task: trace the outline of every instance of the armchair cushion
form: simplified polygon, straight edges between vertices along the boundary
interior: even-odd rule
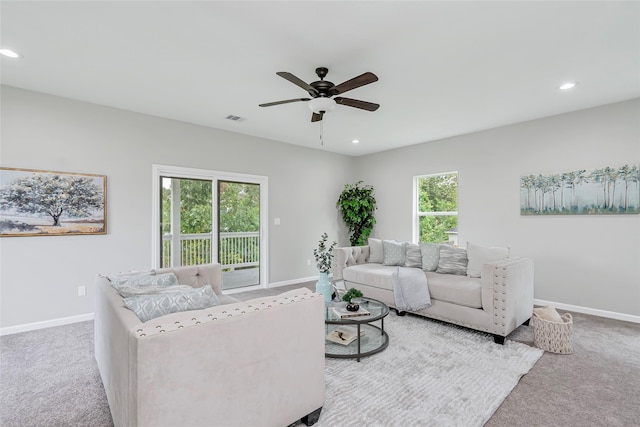
[[[156,272],[148,272],[146,273],[129,275],[113,276],[110,279],[111,284],[117,291],[121,285],[144,286],[148,285],[151,286],[169,286],[178,284],[178,279],[174,272],[159,274],[154,273]]]
[[[148,294],[129,297],[123,299],[124,305],[135,313],[142,322],[146,322],[157,317],[172,313],[183,311],[203,309],[220,304],[210,285],[199,288],[192,288],[188,290],[179,290],[172,292],[156,294]]]

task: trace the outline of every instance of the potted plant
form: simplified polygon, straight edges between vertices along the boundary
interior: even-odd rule
[[[328,277],[332,266],[333,250],[337,243],[336,241],[332,241],[331,245],[327,246],[328,235],[326,232],[322,234],[317,248],[313,251],[317,267],[320,275],[319,280],[316,285],[316,291],[324,296],[325,302],[330,302],[332,297],[332,287]]]
[[[364,294],[360,291],[354,288],[350,288],[342,297],[343,301],[350,302],[351,302],[352,299],[357,298],[362,298]]]
[[[352,246],[360,246],[365,245],[366,241],[369,236],[376,221],[374,217],[374,212],[376,208],[376,201],[373,195],[374,188],[369,185],[362,185],[362,180],[353,185],[347,183],[337,202],[337,206],[342,213],[342,217],[349,230],[350,237],[350,242]]]

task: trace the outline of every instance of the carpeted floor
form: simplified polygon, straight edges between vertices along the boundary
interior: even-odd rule
[[[485,425],[490,427],[513,426],[640,426],[640,325],[574,313],[574,355],[544,354],[527,375],[525,375]],[[18,426],[111,426],[112,422],[93,355],[93,321],[0,337],[0,425],[8,427]],[[522,326],[508,338],[532,346],[533,336],[531,327]],[[292,286],[233,295],[244,300],[259,296],[276,294],[297,286]],[[416,320],[437,324],[436,322],[420,318]],[[384,352],[371,358],[383,356]]]

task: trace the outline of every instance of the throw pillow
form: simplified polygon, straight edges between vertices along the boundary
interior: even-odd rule
[[[219,305],[219,301],[212,289],[211,285],[207,285],[200,288],[193,288],[189,290],[181,290],[167,293],[142,295],[128,297],[123,299],[125,306],[136,314],[142,322],[146,322],[152,319],[168,314],[182,311],[202,309]]]
[[[509,256],[509,248],[505,247],[487,247],[467,242],[467,254],[468,258],[467,275],[470,277],[481,278],[482,269],[484,264],[490,262],[498,261]]]
[[[118,289],[119,294],[124,298],[138,295],[153,294],[157,294],[177,291],[178,290],[189,290],[193,288],[188,285],[154,286],[156,285],[124,285],[120,285]]]
[[[405,261],[404,266],[411,268],[422,268],[422,256],[420,246],[417,244],[406,244],[405,253]]]
[[[440,244],[433,243],[421,242],[420,247],[422,258],[422,269],[426,271],[434,271],[437,269],[439,261],[439,254]]]
[[[164,286],[164,287],[178,284],[177,276],[173,272],[160,274],[150,273],[138,274],[129,276],[111,277],[110,280],[112,287],[118,290],[121,285],[143,286],[147,285],[160,286]]]
[[[468,262],[466,249],[457,248],[447,245],[441,245],[439,253],[439,259],[438,268],[436,269],[436,273],[463,275],[467,275],[467,266]]]
[[[389,266],[403,266],[405,262],[405,242],[398,242],[392,241],[384,240],[382,241],[383,251],[383,260],[382,264]]]
[[[550,306],[546,306],[542,307],[537,307],[532,310],[539,318],[552,322],[563,322],[563,320],[559,313],[556,310],[556,309]]]
[[[383,263],[383,251],[382,240],[380,239],[368,238],[368,242],[370,249],[369,258],[368,262],[373,263]]]

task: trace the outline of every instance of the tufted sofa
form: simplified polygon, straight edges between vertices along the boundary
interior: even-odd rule
[[[458,275],[425,271],[431,297],[431,306],[414,312],[414,314],[451,323],[492,334],[496,343],[503,343],[506,336],[522,324],[528,324],[533,308],[533,261],[529,258],[506,258],[499,261],[485,263],[482,267],[481,279]],[[369,262],[370,250],[369,246],[334,248],[334,258],[333,281],[343,280],[346,288],[357,288],[366,296],[383,301],[389,306],[395,308],[392,278],[393,273],[398,267]]]
[[[222,304],[206,309],[172,313],[142,323],[133,311],[125,308],[122,296],[111,286],[110,275],[97,275],[96,280],[95,337],[95,354],[115,426],[202,426],[206,425],[243,426],[285,426],[302,419],[308,426],[317,421],[324,402],[325,387],[324,368],[324,306],[322,296],[303,288],[268,297],[241,302],[222,294],[220,264],[159,270],[156,273],[174,271],[180,283],[196,287],[210,284]]]

